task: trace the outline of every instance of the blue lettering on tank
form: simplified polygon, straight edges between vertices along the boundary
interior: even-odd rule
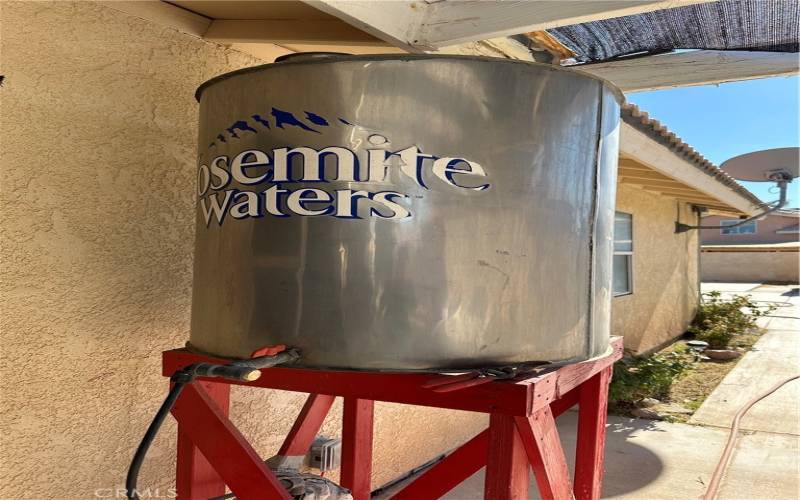
[[[270,129],[270,122],[263,118],[258,114],[255,114],[251,116],[254,120],[265,127],[265,128]]]
[[[292,113],[280,110],[273,107],[271,114],[276,120],[275,127],[283,129],[285,125],[295,126],[307,131],[318,133],[320,132],[309,127],[296,118]]]
[[[258,131],[250,126],[247,121],[243,120],[239,120],[226,130],[234,138],[238,138],[240,137],[236,134],[236,130],[245,131],[249,131],[254,133],[258,133]]]
[[[322,126],[329,126],[329,122],[321,116],[309,111],[305,111],[306,118],[314,124]]]

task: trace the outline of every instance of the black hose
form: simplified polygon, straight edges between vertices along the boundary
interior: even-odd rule
[[[174,373],[170,379],[173,383],[172,387],[148,428],[137,449],[128,470],[126,481],[126,495],[129,500],[140,500],[136,490],[139,472],[147,452],[165,419],[170,412],[185,385],[192,382],[196,377],[220,377],[228,379],[249,382],[257,379],[261,375],[259,370],[282,364],[293,363],[301,357],[298,349],[288,349],[273,356],[265,356],[244,360],[240,360],[224,365],[219,365],[207,363],[200,363],[188,366]]]
[[[135,453],[129,467],[126,479],[126,495],[129,500],[140,500],[136,490],[139,472],[142,464],[149,448],[157,434],[161,426],[173,407],[183,388],[194,378],[192,372],[185,369],[174,374],[172,378],[173,385],[165,399],[148,428]]]
[[[287,364],[295,362],[300,358],[300,354],[297,349],[291,348],[271,356],[264,356],[248,359],[237,360],[229,364],[228,366],[256,369],[264,369],[283,364]]]

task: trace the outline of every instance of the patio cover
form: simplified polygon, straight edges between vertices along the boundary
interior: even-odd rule
[[[796,0],[722,0],[715,2],[698,4],[554,28],[546,31],[575,54],[575,59],[580,62],[599,62],[632,54],[652,54],[666,52],[676,49],[704,49],[776,52],[798,52],[800,44],[800,2]]]

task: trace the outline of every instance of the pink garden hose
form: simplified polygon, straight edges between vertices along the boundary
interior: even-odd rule
[[[702,500],[713,500],[716,498],[719,486],[723,475],[729,464],[737,437],[741,418],[757,403],[778,390],[784,385],[792,381],[800,378],[800,375],[795,375],[784,380],[775,385],[765,392],[757,396],[751,400],[738,411],[734,417],[729,435],[722,455],[712,475],[709,485]]]

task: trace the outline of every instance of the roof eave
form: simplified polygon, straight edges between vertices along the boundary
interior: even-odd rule
[[[674,179],[730,208],[732,213],[754,215],[758,213],[763,203],[735,180],[717,167],[657,121],[650,118],[634,105],[628,104],[622,107],[622,114],[620,148],[622,155],[629,157],[663,175]]]

